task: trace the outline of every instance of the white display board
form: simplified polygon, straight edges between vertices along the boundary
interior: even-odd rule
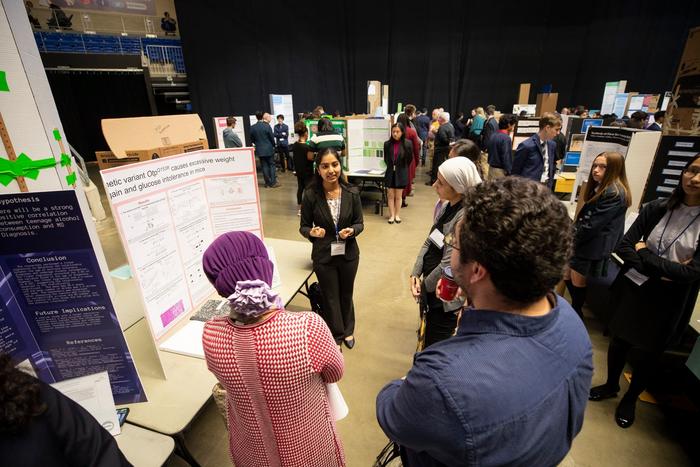
[[[284,95],[270,94],[270,106],[272,110],[273,123],[276,124],[277,122],[276,116],[280,114],[284,116],[284,123],[288,125],[289,129],[290,145],[291,143],[291,138],[294,133],[294,124],[295,120],[294,116],[292,95]],[[273,130],[274,132],[274,125]]]
[[[223,139],[223,131],[227,126],[226,121],[228,117],[224,116],[225,117],[214,117],[213,120],[214,130],[217,137],[217,148],[223,149],[225,147]],[[234,133],[240,137],[243,147],[247,146],[245,135],[244,126],[244,121],[242,116],[234,116],[236,119],[236,125],[233,130]]]
[[[513,105],[512,113],[517,116],[519,116],[524,109],[527,113],[526,117],[527,116],[534,116],[536,113],[536,104],[517,104]]]
[[[202,254],[216,237],[228,231],[249,231],[262,238],[263,233],[254,157],[252,148],[237,148],[199,151],[108,169],[101,171],[104,185],[125,250],[142,297],[147,319],[154,337],[158,340],[214,292],[202,270]]]
[[[572,193],[576,193],[579,186],[588,179],[592,163],[601,152],[620,152],[625,158],[625,167],[632,197],[632,206],[637,206],[643,195],[644,188],[650,172],[661,135],[661,132],[647,131],[628,128],[606,127],[590,127],[586,134],[574,185]],[[575,204],[575,196],[572,196],[571,202]]]
[[[606,82],[604,90],[603,100],[601,106],[601,115],[610,114],[614,111],[613,110],[615,97],[616,93],[617,95],[619,82],[618,81]]]
[[[351,118],[347,120],[347,140],[348,170],[351,172],[359,170],[369,170],[382,171],[386,170],[386,165],[384,161],[383,148],[384,143],[390,138],[391,121],[386,119],[378,119],[374,118],[366,119],[355,119]]]

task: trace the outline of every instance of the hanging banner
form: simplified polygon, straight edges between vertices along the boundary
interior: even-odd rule
[[[75,192],[68,190],[27,194],[0,195],[0,351],[9,353],[15,362],[31,368],[41,380],[50,383],[107,371],[115,403],[120,404],[147,401],[113,307],[89,237]]]

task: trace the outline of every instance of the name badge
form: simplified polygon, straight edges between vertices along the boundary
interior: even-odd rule
[[[336,241],[331,243],[331,256],[341,256],[345,255],[345,242],[340,241]]]
[[[649,278],[646,276],[640,273],[635,269],[634,268],[630,268],[625,274],[625,276],[638,286],[640,286],[644,284]]]
[[[444,234],[437,229],[434,229],[429,236],[429,238],[438,248],[442,249],[444,245]]]

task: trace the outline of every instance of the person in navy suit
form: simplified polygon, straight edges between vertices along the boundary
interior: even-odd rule
[[[265,187],[276,188],[280,186],[276,179],[274,159],[275,149],[275,142],[272,129],[269,124],[271,118],[270,114],[257,111],[256,113],[257,123],[251,126],[250,131],[251,142],[255,147],[255,153],[259,158],[262,168],[265,183]]]
[[[654,123],[653,123],[647,127],[647,130],[656,131],[661,131],[665,117],[665,111],[661,110],[662,111],[657,111],[654,115]]]
[[[561,118],[553,113],[546,112],[541,116],[539,123],[539,131],[526,140],[519,144],[515,152],[511,174],[520,176],[544,183],[549,187],[553,189],[556,164],[556,145],[553,139],[561,130],[562,124]]]

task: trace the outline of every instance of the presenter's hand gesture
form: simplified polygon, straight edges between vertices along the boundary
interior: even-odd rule
[[[340,239],[344,240],[350,237],[354,234],[354,229],[350,227],[349,227],[339,231],[339,235]]]
[[[411,292],[414,298],[414,299],[418,300],[420,296],[421,290],[420,278],[414,276],[410,276],[410,286]]]
[[[315,226],[310,230],[309,235],[316,238],[323,238],[325,235],[325,229],[318,226]]]

